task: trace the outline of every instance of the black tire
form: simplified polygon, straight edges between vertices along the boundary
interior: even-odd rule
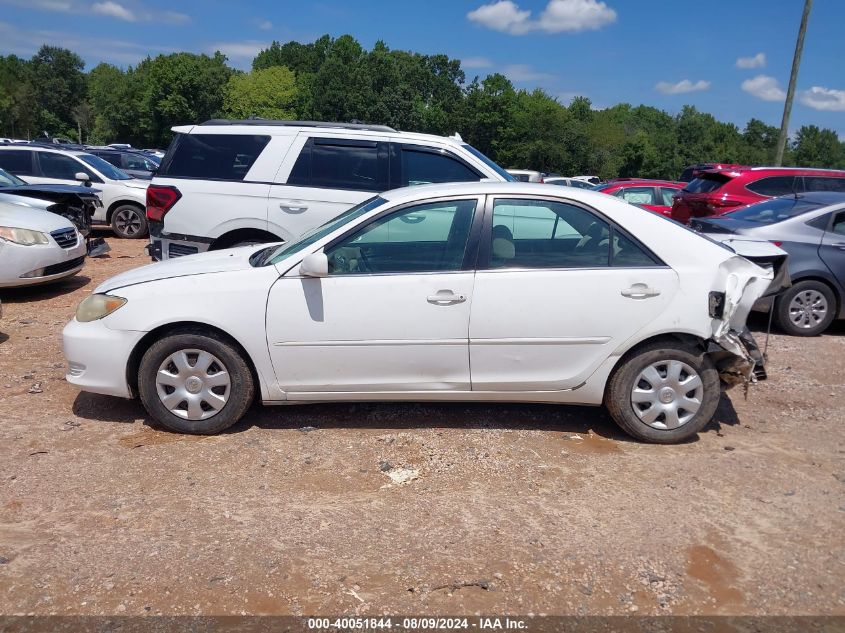
[[[825,331],[835,319],[837,310],[837,305],[834,293],[825,283],[813,280],[804,280],[796,283],[776,299],[774,319],[778,327],[786,333],[795,336],[816,336]],[[800,311],[802,305],[810,308],[805,312]],[[823,313],[818,312],[821,307],[825,308]]]
[[[624,359],[609,381],[605,395],[605,406],[616,423],[629,435],[644,442],[662,444],[674,444],[682,442],[697,434],[712,418],[720,401],[721,387],[718,372],[710,358],[698,349],[678,343],[659,341],[641,348]],[[679,367],[678,362],[693,370],[699,377],[701,385],[697,411],[691,413],[678,406],[678,419],[687,418],[676,428],[655,428],[640,418],[653,406],[655,412],[664,410],[664,399],[654,405],[646,403],[633,404],[633,391],[636,385],[642,392],[649,391],[638,379],[649,366],[668,366]],[[662,412],[652,424],[668,426],[666,414]],[[658,397],[665,388],[645,382]],[[687,381],[692,374],[680,373],[680,378]],[[678,392],[681,396],[695,394],[691,391]],[[640,415],[635,410],[635,406],[641,409]]]
[[[135,205],[129,204],[123,204],[114,209],[111,218],[111,226],[116,236],[123,239],[140,239],[148,236],[148,226],[144,209]]]
[[[216,434],[237,423],[244,415],[254,400],[255,390],[252,373],[240,350],[235,345],[216,334],[199,330],[191,330],[168,335],[153,343],[144,354],[139,365],[138,386],[141,400],[149,415],[158,423],[170,430],[181,433],[207,435]],[[163,363],[174,355],[188,349],[189,370],[193,370],[199,366],[199,356],[193,353],[198,351],[210,354],[215,360],[203,375],[199,371],[195,375],[213,379],[222,364],[222,369],[228,373],[229,385],[222,391],[217,386],[219,397],[225,399],[225,404],[214,413],[204,410],[210,416],[204,419],[187,419],[173,412],[163,402],[158,390],[175,389],[171,386],[157,385],[157,377]],[[187,399],[175,406],[185,410],[183,415],[189,415]],[[189,367],[191,356],[196,356],[193,367]],[[205,408],[214,409],[204,402]],[[196,396],[201,399],[204,391]]]

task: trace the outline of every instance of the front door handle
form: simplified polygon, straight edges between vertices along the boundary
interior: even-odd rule
[[[302,204],[291,204],[279,203],[279,208],[283,211],[287,213],[301,213],[307,210],[309,206]]]
[[[465,294],[455,293],[450,290],[440,290],[436,294],[427,296],[427,302],[434,304],[448,304],[461,303],[465,302],[467,298]]]
[[[631,287],[621,291],[621,295],[628,298],[637,299],[644,299],[654,297],[660,295],[660,291],[650,287],[646,284],[642,283],[635,283]]]

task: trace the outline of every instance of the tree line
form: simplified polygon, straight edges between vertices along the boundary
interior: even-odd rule
[[[742,129],[686,105],[676,116],[650,106],[623,103],[595,111],[589,99],[577,96],[566,106],[543,90],[517,89],[502,73],[468,79],[458,59],[389,49],[381,40],[369,51],[348,34],[334,39],[327,35],[310,44],[274,42],[255,57],[249,73],[231,69],[224,54],[205,55],[182,52],[147,58],[126,70],[103,62],[86,73],[84,61],[71,50],[45,45],[28,61],[14,55],[0,56],[0,131],[7,137],[65,136],[87,143],[127,142],[140,147],[166,147],[171,138],[171,127],[218,117],[242,118],[251,117],[378,123],[402,130],[461,136],[502,165],[571,175],[585,173],[603,177],[632,176],[675,179],[685,165],[711,161],[759,165],[772,164],[779,129],[753,118]],[[805,124],[792,138],[783,164],[845,168],[845,146],[834,131]]]

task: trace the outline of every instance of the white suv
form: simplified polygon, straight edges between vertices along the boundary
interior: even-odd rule
[[[246,244],[294,240],[306,232],[379,192],[416,184],[485,180],[512,181],[508,173],[457,135],[450,137],[401,132],[379,125],[258,120],[212,120],[199,125],[174,127],[175,137],[148,190],[147,215],[151,238],[149,251],[153,259],[164,259]]]
[[[31,184],[64,184],[93,186],[97,191],[103,206],[96,207],[92,220],[94,224],[109,224],[119,238],[142,238],[147,236],[147,225],[144,211],[148,181],[133,178],[102,159],[84,151],[56,149],[34,145],[0,147],[0,167]]]

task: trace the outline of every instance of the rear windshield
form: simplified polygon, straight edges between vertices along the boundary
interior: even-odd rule
[[[270,136],[254,135],[216,134],[179,134],[172,143],[157,172],[158,176],[233,181],[243,181],[247,173],[270,140]]]
[[[818,209],[822,205],[805,200],[799,196],[785,196],[764,201],[727,214],[727,217],[760,224],[773,224]]]
[[[716,190],[730,180],[730,177],[719,174],[702,174],[697,178],[684,187],[683,191],[689,193],[708,193]]]

